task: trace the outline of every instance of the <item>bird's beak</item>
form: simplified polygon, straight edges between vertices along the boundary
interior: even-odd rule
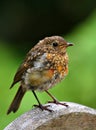
[[[67,47],[72,46],[75,44],[67,42]]]

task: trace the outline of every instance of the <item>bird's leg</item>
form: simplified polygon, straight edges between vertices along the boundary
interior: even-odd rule
[[[48,112],[52,112],[53,111],[47,108],[51,105],[44,106],[41,104],[35,92],[34,91],[33,89],[32,91],[38,103],[38,105],[34,105],[35,107],[39,107],[42,111],[45,110],[50,111]]]
[[[48,101],[48,103],[53,103],[63,105],[67,107],[69,106],[65,103],[62,103],[60,102],[52,95],[46,90],[44,91],[54,100],[52,101]]]

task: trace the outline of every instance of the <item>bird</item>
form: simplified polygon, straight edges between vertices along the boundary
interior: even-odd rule
[[[65,40],[62,36],[48,36],[50,37],[46,37],[38,42],[35,46],[30,49],[25,58],[17,70],[12,83],[10,89],[13,88],[14,85],[19,82],[20,84],[20,85],[14,98],[8,109],[7,114],[11,113],[11,112],[15,113],[18,109],[20,105],[22,99],[25,94],[28,90],[31,90],[36,99],[38,103],[38,105],[34,105],[35,107],[39,107],[42,110],[46,110],[51,112],[52,110],[47,107],[49,106],[42,105],[37,96],[36,91],[44,92],[45,91],[52,99],[53,100],[48,102],[52,103],[59,104],[63,105],[67,107],[68,106],[66,103],[62,103],[57,100],[48,90],[53,87],[57,85],[56,84],[62,81],[68,73],[68,55],[66,50],[68,46],[73,46],[73,43],[70,43]]]

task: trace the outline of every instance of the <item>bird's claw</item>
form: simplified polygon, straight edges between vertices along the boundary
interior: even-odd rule
[[[54,111],[48,108],[49,106],[50,108],[50,105],[44,106],[40,104],[41,105],[34,105],[34,107],[38,107],[39,108],[43,111],[44,110],[46,110],[50,112],[52,112]]]
[[[52,100],[54,101],[48,101],[48,103],[53,103],[58,105],[62,105],[68,107],[68,106],[66,103],[62,103],[57,100]]]

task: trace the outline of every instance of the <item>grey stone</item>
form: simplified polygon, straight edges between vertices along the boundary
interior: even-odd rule
[[[42,110],[38,108],[34,108],[34,109],[25,113],[10,123],[4,130],[96,130],[96,110],[93,109],[79,104],[68,102],[65,103],[68,104],[68,107],[62,106],[63,105],[58,105],[51,103],[46,104],[46,105],[50,105],[49,108],[53,110],[53,112],[45,111],[47,110],[42,111]]]

